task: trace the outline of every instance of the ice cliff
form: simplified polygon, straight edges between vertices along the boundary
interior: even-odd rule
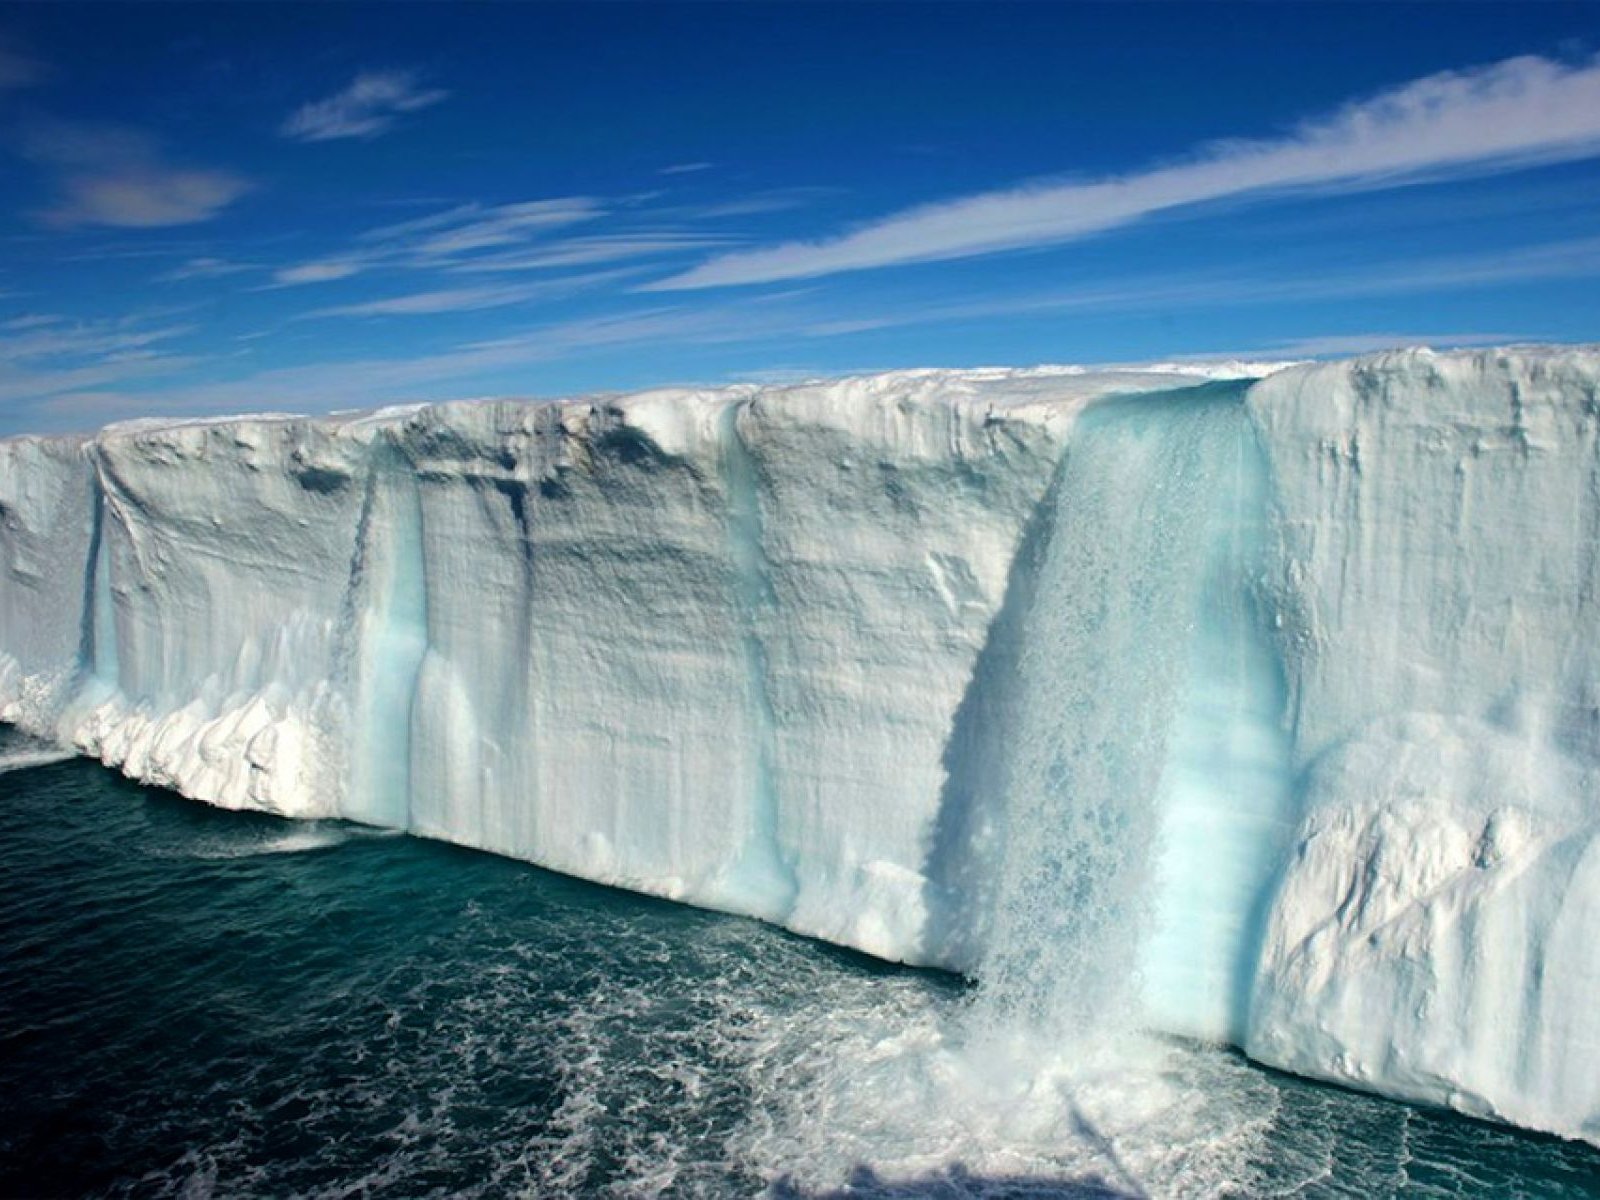
[[[910,372],[817,385],[655,393],[569,402],[456,404],[314,419],[275,416],[114,426],[91,438],[0,440],[0,717],[199,800],[304,817],[340,816],[488,849],[589,878],[757,917],[886,957],[974,972],[994,1005],[1048,1029],[1131,1003],[1154,1028],[1232,1042],[1284,1069],[1600,1142],[1600,388],[1600,354],[1582,349],[1444,354],[1408,351],[1230,381],[1171,372]]]

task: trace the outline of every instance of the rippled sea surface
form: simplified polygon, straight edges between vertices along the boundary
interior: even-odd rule
[[[0,729],[0,1196],[811,1196],[1600,1196],[1600,1152],[1289,1079],[1215,1049],[1154,1042],[1023,1084],[950,1048],[970,993],[950,976],[894,968],[758,924],[599,888],[491,856],[340,824],[303,824],[216,810],[129,783],[86,761],[60,761]]]

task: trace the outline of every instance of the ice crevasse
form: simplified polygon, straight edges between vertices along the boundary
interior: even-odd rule
[[[767,920],[886,958],[967,970],[1024,1017],[1073,1020],[1131,988],[1150,1027],[1234,1043],[1262,1063],[1600,1143],[1600,352],[1532,348],[1477,352],[1406,351],[1273,371],[925,370],[806,385],[665,391],[568,401],[452,403],[319,418],[272,416],[119,424],[92,436],[0,440],[0,718],[77,748],[141,779],[220,806],[367,822],[507,854],[575,875]]]

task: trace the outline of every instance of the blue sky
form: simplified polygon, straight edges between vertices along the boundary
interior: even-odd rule
[[[1408,342],[1586,341],[1600,337],[1600,5],[974,4],[955,5],[0,5],[0,433],[88,428],[126,417],[268,410],[310,411],[488,394],[529,396],[934,365],[1322,355]]]

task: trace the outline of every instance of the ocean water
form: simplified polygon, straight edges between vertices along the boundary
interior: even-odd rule
[[[1031,1196],[1600,1197],[1600,1153],[1588,1148],[1307,1083],[1262,1070],[1223,1050],[1143,1037],[1065,1046],[965,1042],[974,989],[945,974],[897,968],[760,925],[582,883],[492,856],[343,824],[303,824],[216,810],[128,782],[88,761],[67,761],[0,729],[0,1196]]]

